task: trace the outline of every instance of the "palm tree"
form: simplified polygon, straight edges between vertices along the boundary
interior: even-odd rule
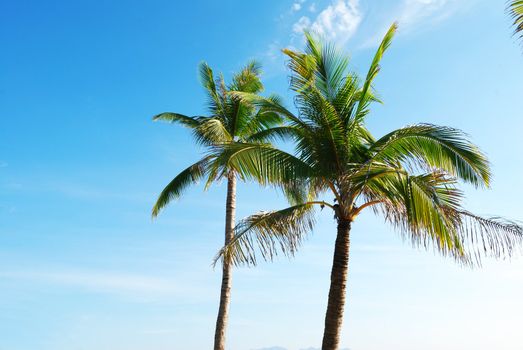
[[[395,23],[386,34],[374,57],[366,77],[362,79],[347,70],[348,58],[331,45],[324,44],[306,33],[306,47],[304,52],[285,50],[291,71],[290,86],[296,95],[294,100],[298,113],[294,114],[280,104],[245,93],[236,93],[241,98],[278,113],[286,118],[286,125],[265,130],[253,136],[252,140],[291,139],[296,147],[296,154],[287,153],[268,144],[231,144],[214,147],[213,151],[223,164],[243,164],[242,173],[263,183],[280,184],[293,200],[290,207],[280,210],[255,214],[237,224],[235,238],[221,250],[218,256],[237,264],[256,264],[258,254],[268,261],[281,251],[287,255],[293,255],[307,233],[313,229],[315,221],[314,209],[318,207],[331,209],[337,222],[337,228],[322,346],[323,350],[338,350],[344,310],[348,270],[351,225],[365,208],[381,215],[415,245],[427,247],[432,246],[444,255],[451,256],[465,264],[478,264],[482,255],[502,256],[511,254],[514,245],[523,239],[523,229],[516,224],[500,218],[483,218],[466,211],[461,205],[463,194],[458,187],[458,180],[480,187],[489,186],[491,175],[488,161],[483,153],[458,129],[428,124],[420,124],[404,127],[375,139],[364,124],[372,103],[379,101],[373,92],[372,83],[380,69],[380,62],[396,31]],[[335,198],[332,202],[319,199],[326,194]]]
[[[517,35],[520,39],[523,35],[523,1],[521,0],[511,0],[508,4],[508,11],[513,20],[513,25],[515,28],[514,34]]]
[[[196,116],[192,117],[176,113],[161,113],[152,119],[181,124],[191,129],[196,140],[200,144],[207,147],[220,144],[251,141],[249,136],[274,125],[280,122],[281,118],[275,113],[258,109],[251,104],[233,96],[230,92],[235,91],[253,94],[261,93],[263,86],[259,78],[260,68],[256,62],[251,62],[237,74],[233,76],[231,84],[226,85],[222,76],[216,79],[211,68],[205,63],[200,64],[200,74],[202,83],[208,97],[209,116]],[[220,166],[215,161],[215,156],[207,155],[178,174],[164,189],[159,196],[152,210],[153,217],[157,216],[161,210],[171,201],[180,197],[187,186],[198,181],[203,178],[207,178],[207,187],[213,182],[222,178],[227,178],[226,212],[225,219],[225,245],[233,239],[235,220],[237,169],[231,166]],[[215,331],[214,350],[221,350],[225,349],[225,334],[229,307],[232,271],[230,262],[224,261],[221,287],[220,302]],[[277,104],[277,97],[268,98]]]

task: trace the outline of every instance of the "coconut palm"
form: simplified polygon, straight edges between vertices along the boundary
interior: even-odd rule
[[[415,245],[433,246],[440,252],[466,264],[477,264],[483,255],[503,256],[512,254],[514,244],[522,240],[523,232],[521,227],[504,219],[479,217],[462,208],[463,193],[458,189],[458,180],[479,187],[489,186],[491,175],[488,161],[484,154],[457,129],[429,124],[418,124],[401,128],[376,139],[364,125],[372,104],[379,101],[373,91],[372,83],[380,69],[380,60],[390,44],[396,29],[395,23],[386,34],[376,53],[364,80],[347,70],[348,59],[333,46],[323,43],[306,33],[306,51],[283,50],[289,59],[290,87],[295,93],[296,115],[278,103],[247,94],[235,95],[283,115],[287,121],[284,125],[259,132],[250,138],[259,141],[277,139],[292,140],[296,148],[294,155],[267,144],[229,144],[212,148],[221,163],[235,165],[245,177],[251,177],[263,183],[279,183],[293,200],[290,207],[281,210],[257,213],[237,224],[235,238],[221,250],[219,256],[236,264],[256,264],[258,255],[270,260],[280,252],[292,256],[306,235],[314,228],[316,207],[331,209],[337,222],[337,228],[322,346],[323,350],[338,349],[346,295],[351,225],[365,209],[381,215]],[[322,200],[326,193],[333,201]]]
[[[222,76],[216,79],[211,68],[205,63],[200,64],[200,71],[201,81],[208,98],[208,116],[188,116],[176,113],[161,113],[152,119],[180,124],[191,129],[198,144],[205,146],[250,141],[249,136],[276,124],[282,119],[275,113],[258,109],[251,104],[233,96],[230,92],[235,91],[253,94],[261,92],[263,87],[259,77],[261,67],[255,62],[251,62],[237,74],[233,76],[231,84],[226,85]],[[207,155],[178,174],[164,189],[159,196],[152,210],[153,217],[157,216],[161,210],[171,201],[180,197],[187,186],[205,178],[208,186],[213,182],[223,178],[227,179],[226,211],[225,220],[225,244],[229,243],[233,237],[235,220],[237,170],[233,167],[215,165],[215,156]],[[225,336],[229,305],[232,273],[231,264],[225,261],[223,265],[220,300],[215,332],[214,349],[221,350],[225,349]],[[277,97],[267,99],[277,103]]]
[[[517,37],[521,38],[523,35],[523,1],[521,0],[511,0],[508,4],[508,11],[514,22],[513,23],[514,28],[515,26],[514,33],[514,34],[519,36]]]

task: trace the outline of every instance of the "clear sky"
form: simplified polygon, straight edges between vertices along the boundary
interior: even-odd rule
[[[149,212],[160,190],[180,170],[198,158],[201,150],[195,147],[186,129],[150,121],[153,114],[169,110],[195,115],[204,111],[204,95],[197,79],[197,65],[202,59],[227,76],[252,57],[264,63],[266,92],[278,92],[291,104],[284,64],[279,48],[302,45],[299,29],[311,25],[351,53],[353,69],[364,74],[381,34],[395,20],[400,20],[400,31],[387,54],[375,86],[386,104],[375,108],[368,125],[376,136],[406,124],[428,122],[462,128],[490,157],[495,175],[492,189],[480,192],[467,188],[467,207],[480,214],[498,214],[522,220],[521,154],[523,150],[521,94],[523,83],[523,49],[512,36],[502,0],[371,0],[157,1],[0,1],[0,350],[162,350],[211,348],[221,272],[210,267],[214,254],[222,244],[225,190],[223,183],[204,193],[197,185],[152,222]],[[348,302],[341,344],[353,350],[522,350],[521,319],[523,309],[523,258],[502,262],[486,261],[483,270],[467,270],[433,253],[413,249],[381,220],[368,213],[354,224]],[[316,229],[294,260],[284,259],[252,269],[243,268],[235,271],[228,341],[230,350],[245,350],[281,347],[290,350],[318,348],[321,341],[335,228],[331,213],[322,212]],[[238,189],[239,217],[285,205],[283,197],[272,190],[241,184]]]

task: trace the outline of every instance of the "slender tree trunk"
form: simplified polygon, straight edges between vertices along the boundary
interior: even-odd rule
[[[339,347],[339,340],[342,327],[343,316],[346,293],[346,287],[348,272],[349,254],[351,221],[338,218],[337,236],[335,246],[331,276],[331,281],[328,301],[328,305],[325,320],[325,325],[322,346],[322,350],[337,350]]]
[[[219,309],[216,324],[214,346],[214,350],[225,350],[225,336],[228,319],[230,298],[230,293],[232,282],[232,267],[231,263],[224,260],[223,265],[222,279],[220,299]],[[234,172],[231,171],[228,175],[227,189],[226,206],[225,233],[225,245],[229,243],[233,237],[234,233],[236,201],[236,178]]]

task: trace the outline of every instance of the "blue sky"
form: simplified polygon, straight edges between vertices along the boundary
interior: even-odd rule
[[[521,87],[523,80],[523,52],[512,36],[503,1],[437,0],[357,1],[353,0],[255,1],[46,1],[17,1],[0,3],[0,329],[0,350],[80,350],[209,349],[212,343],[220,274],[209,265],[222,240],[225,188],[223,183],[204,193],[197,185],[153,222],[149,212],[158,193],[175,174],[200,156],[187,131],[179,127],[151,122],[152,115],[166,110],[195,114],[204,112],[204,96],[197,78],[197,65],[202,59],[227,76],[254,57],[264,64],[266,92],[277,92],[291,102],[281,48],[301,46],[300,28],[313,27],[351,53],[353,70],[364,73],[381,35],[394,20],[400,20],[400,31],[385,59],[376,86],[385,104],[376,107],[368,122],[375,136],[409,123],[428,122],[462,128],[491,157],[494,173],[493,189],[478,192],[466,187],[468,208],[480,214],[498,214],[522,220],[520,175],[522,150]],[[489,349],[521,350],[520,316],[523,312],[523,260],[486,261],[482,270],[465,269],[433,253],[413,249],[379,218],[366,214],[354,225],[348,303],[341,345],[352,350],[485,350]],[[322,213],[317,228],[295,258],[235,271],[228,341],[232,350],[262,349],[276,346],[296,350],[320,346],[335,226],[330,214]],[[285,205],[282,196],[272,190],[241,184],[238,190],[239,216]]]

